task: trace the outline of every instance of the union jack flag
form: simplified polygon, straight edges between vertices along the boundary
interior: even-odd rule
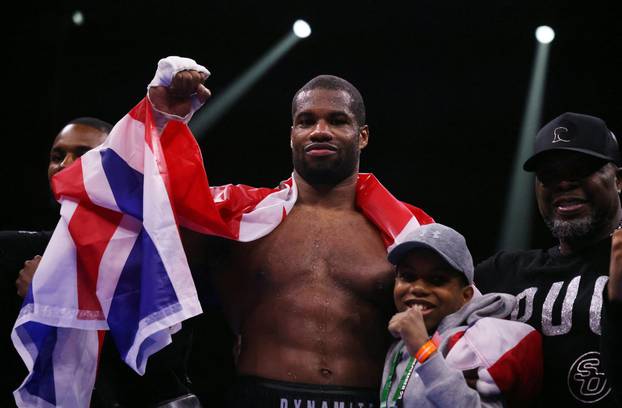
[[[104,144],[88,152],[71,166],[54,176],[52,183],[57,200],[61,203],[61,218],[40,263],[12,333],[13,343],[31,372],[14,394],[18,406],[57,407],[87,407],[90,401],[104,332],[108,329],[122,358],[139,374],[144,374],[148,357],[171,342],[171,335],[184,320],[202,312],[179,234],[179,224],[203,233],[240,241],[251,241],[269,234],[293,208],[298,194],[294,176],[274,188],[256,188],[243,185],[209,186],[200,150],[188,127],[181,121],[169,121],[162,131],[156,126],[150,101],[146,97],[116,125]],[[386,246],[389,250],[414,228],[433,221],[424,211],[396,200],[372,174],[362,174],[358,178],[356,203],[361,212],[377,226]],[[161,82],[166,83],[175,72],[170,72]],[[159,70],[155,78],[165,76]]]

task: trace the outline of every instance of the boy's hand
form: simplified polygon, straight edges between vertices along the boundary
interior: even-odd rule
[[[420,348],[429,338],[428,334],[421,311],[421,307],[416,305],[406,310],[398,313],[393,316],[389,323],[388,328],[392,335],[403,340],[410,355],[414,357],[417,352]]]

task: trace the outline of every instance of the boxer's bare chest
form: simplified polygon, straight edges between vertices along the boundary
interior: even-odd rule
[[[393,267],[386,259],[386,250],[378,230],[361,214],[355,211],[325,209],[297,205],[280,225],[272,232],[262,239],[248,243],[231,243],[227,258],[225,275],[230,275],[227,280],[235,279],[237,283],[252,288],[253,292],[261,291],[274,292],[288,287],[311,283],[340,286],[353,294],[372,298],[385,296],[393,285],[394,273]]]

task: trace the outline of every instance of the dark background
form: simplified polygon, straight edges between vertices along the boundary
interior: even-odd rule
[[[95,116],[114,123],[142,98],[159,59],[168,55],[191,56],[213,72],[207,84],[215,98],[286,33],[297,18],[304,18],[312,25],[312,36],[293,47],[209,132],[201,143],[211,182],[273,186],[291,174],[289,142],[290,104],[294,92],[314,75],[328,73],[342,76],[355,84],[365,97],[371,134],[370,144],[362,156],[361,171],[372,171],[398,198],[423,208],[438,221],[463,231],[477,261],[495,251],[536,45],[534,29],[544,23],[557,30],[551,49],[543,122],[569,110],[603,117],[613,131],[622,136],[621,82],[622,24],[616,1],[574,3],[566,1],[376,1],[340,2],[335,0],[307,2],[225,1],[181,2],[57,1],[46,4],[16,4],[18,10],[4,13],[6,50],[4,91],[8,101],[4,108],[5,154],[2,161],[3,207],[0,229],[39,229],[53,226],[59,214],[51,207],[46,176],[47,159],[51,142],[66,121],[79,116]],[[551,241],[535,213],[533,245],[547,245]],[[84,13],[85,24],[77,27],[70,17],[77,8]]]

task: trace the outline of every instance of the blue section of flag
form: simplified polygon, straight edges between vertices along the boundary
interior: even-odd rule
[[[143,189],[144,175],[130,167],[113,149],[103,149],[101,152],[102,165],[116,202],[121,212],[128,214],[139,220],[143,220]]]
[[[146,338],[140,346],[136,359],[137,361],[137,366],[141,366],[146,358],[148,358],[148,354],[147,354],[146,350],[149,350],[156,342],[157,341],[150,339],[152,338]]]
[[[32,375],[28,380],[24,387],[30,394],[38,397],[55,406],[56,401],[54,375],[54,368],[53,353],[57,338],[57,328],[43,324],[34,322],[28,322],[20,327],[20,331],[25,331],[37,349],[38,353],[35,359]],[[18,334],[23,338],[25,333]]]
[[[142,228],[120,276],[108,315],[108,323],[120,354],[125,359],[130,348],[134,344],[140,321],[151,316],[155,320],[179,309],[171,306],[178,305],[178,299],[159,254],[148,233]]]
[[[34,304],[32,281],[29,286],[29,289],[26,295],[22,304],[22,308],[31,303]]]

